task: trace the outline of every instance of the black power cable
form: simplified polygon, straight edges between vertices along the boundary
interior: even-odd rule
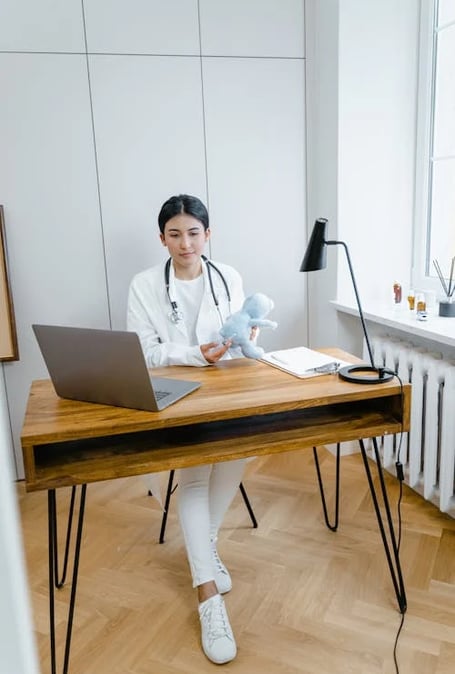
[[[400,437],[396,454],[396,472],[399,483],[399,495],[397,504],[398,524],[397,547],[397,557],[399,558],[402,535],[402,525],[401,506],[403,493],[404,470],[400,458],[403,435],[403,426],[400,432]],[[399,627],[395,639],[393,651],[393,655],[396,673],[399,674],[399,669],[397,657],[397,649],[399,637],[404,624],[405,613],[402,613]],[[393,373],[400,383],[401,395],[401,403],[402,413],[401,418],[403,419],[404,400],[403,383],[397,372]]]

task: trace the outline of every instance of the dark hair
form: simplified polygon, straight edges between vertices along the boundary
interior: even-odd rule
[[[162,206],[158,217],[158,221],[160,232],[164,234],[165,224],[173,217],[179,214],[184,213],[189,215],[200,221],[206,231],[209,227],[209,218],[207,209],[200,199],[194,196],[183,194],[170,197]]]

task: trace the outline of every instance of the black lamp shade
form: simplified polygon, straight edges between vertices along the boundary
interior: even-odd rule
[[[326,234],[328,220],[323,218],[318,218],[315,222],[311,236],[300,268],[300,272],[307,272],[320,270],[326,268],[327,257]]]

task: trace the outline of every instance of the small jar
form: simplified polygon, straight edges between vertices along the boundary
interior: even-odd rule
[[[393,286],[394,300],[395,304],[397,304],[401,303],[402,299],[402,289],[401,285],[397,282],[395,282]]]
[[[422,293],[418,293],[415,298],[415,304],[417,313],[421,313],[426,312],[426,306],[425,295]]]

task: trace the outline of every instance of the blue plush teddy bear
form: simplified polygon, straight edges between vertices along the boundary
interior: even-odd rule
[[[264,318],[274,307],[273,301],[268,297],[261,293],[256,293],[246,298],[241,309],[228,317],[220,331],[223,341],[232,340],[232,346],[238,346],[245,357],[257,359],[262,357],[264,353],[264,349],[256,345],[250,338],[252,328],[259,327],[268,327],[274,329],[277,327],[277,323]]]

